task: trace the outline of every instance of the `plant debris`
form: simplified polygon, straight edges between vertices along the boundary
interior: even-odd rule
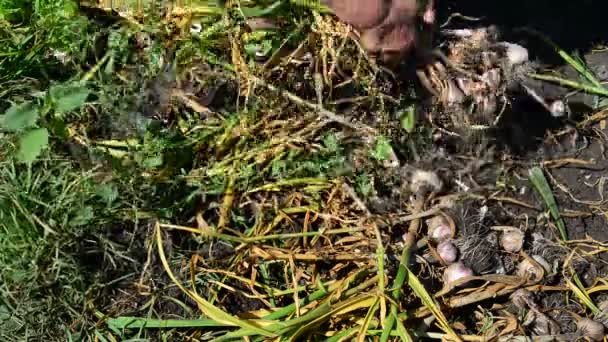
[[[607,121],[604,81],[608,62],[591,52],[581,60],[543,39],[563,61],[567,79],[547,74],[535,51],[542,47],[524,43],[496,25],[450,26],[455,17],[444,19],[431,64],[412,66],[409,60],[391,71],[369,54],[371,37],[383,30],[353,35],[350,9],[330,1],[337,14],[306,2],[247,1],[136,11],[131,8],[108,11],[95,4],[64,12],[46,3],[33,9],[14,1],[0,9],[0,70],[14,70],[1,77],[0,156],[0,253],[0,339],[89,340],[295,341],[300,340],[364,340],[537,341],[588,339],[602,342],[608,327],[606,199],[605,185]],[[380,41],[375,47],[404,49],[411,45],[405,38],[397,42]],[[570,91],[576,91],[585,109],[573,108]],[[386,18],[372,21],[394,28],[398,24]],[[79,20],[79,39],[68,23]],[[432,23],[429,12],[418,19]]]

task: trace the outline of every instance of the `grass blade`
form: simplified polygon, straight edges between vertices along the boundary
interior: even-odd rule
[[[405,327],[401,321],[397,316],[396,318],[396,313],[392,312],[391,315],[395,321],[397,325],[397,332],[403,342],[412,342],[413,340],[405,328]]]
[[[429,309],[438,321],[440,326],[450,337],[454,341],[462,341],[456,334],[450,326],[446,318],[440,310],[438,304],[434,300],[429,294],[416,276],[407,268],[407,282],[410,287],[413,291],[422,301],[423,305]]]
[[[369,329],[369,324],[374,315],[378,308],[379,298],[376,298],[375,302],[374,303],[369,309],[367,314],[362,324],[358,335],[357,342],[364,342],[367,334],[367,330]]]
[[[588,93],[604,96],[608,96],[608,90],[604,87],[599,87],[595,85],[584,84],[576,81],[565,79],[559,77],[548,75],[534,74],[529,75],[536,79],[556,83],[560,85],[584,91]]]
[[[217,327],[228,326],[225,324],[221,324],[214,320],[206,319],[192,320],[164,319],[156,319],[122,316],[124,317],[110,318],[107,321],[108,327],[112,329],[116,329],[120,330],[127,329],[152,328],[179,328],[202,327]]]
[[[318,318],[299,328],[289,340],[290,341],[298,341],[298,339],[304,332],[313,328],[324,322],[328,319],[333,316],[341,315],[363,308],[372,306],[378,300],[377,296],[370,294],[366,294],[364,295],[358,296],[337,304],[329,311]]]
[[[547,180],[542,171],[539,167],[534,167],[529,170],[529,176],[531,181],[549,209],[552,217],[556,221],[562,240],[566,241],[568,239],[565,224],[561,218],[557,204]]]
[[[573,57],[564,50],[562,49],[545,35],[538,31],[529,28],[521,29],[538,37],[553,48],[557,53],[564,61],[570,65],[582,76],[597,89],[602,91],[607,89],[596,79],[592,73],[584,64],[580,59]]]
[[[601,311],[593,302],[586,291],[579,278],[572,268],[570,268],[570,271],[574,280],[574,283],[567,277],[564,276],[568,287],[573,291],[574,295],[592,311],[596,315],[601,312]]]
[[[168,262],[164,253],[161,232],[160,224],[156,221],[156,236],[159,255],[162,263],[171,280],[186,294],[192,298],[198,305],[202,312],[211,319],[224,324],[232,326],[237,326],[247,330],[252,334],[257,334],[269,337],[275,336],[272,333],[258,326],[247,320],[241,320],[219,309],[203,298],[194,292],[187,289],[182,285],[172,272]]]

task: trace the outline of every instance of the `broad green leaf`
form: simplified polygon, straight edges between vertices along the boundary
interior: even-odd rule
[[[340,151],[340,147],[337,136],[335,134],[331,133],[326,135],[325,135],[322,140],[325,147],[326,148],[327,148],[329,152],[336,152]]]
[[[48,147],[48,140],[49,136],[46,128],[39,128],[27,132],[20,137],[18,154],[17,156],[19,160],[23,162],[30,163],[38,157],[44,148]]]
[[[162,156],[152,156],[145,158],[143,161],[143,167],[147,169],[153,169],[158,167],[162,165],[163,161]]]
[[[55,110],[59,113],[65,113],[80,108],[85,102],[90,93],[89,89],[82,85],[74,84],[72,85],[58,85],[51,87],[49,92],[55,107]]]
[[[378,160],[381,161],[387,160],[391,156],[392,148],[389,141],[385,138],[385,137],[381,136],[376,140],[376,145],[374,150],[372,153],[373,157]]]
[[[38,118],[39,114],[38,109],[36,105],[29,101],[21,104],[15,104],[10,107],[1,117],[0,124],[4,129],[11,131],[18,131],[27,128],[32,127],[36,122]]]

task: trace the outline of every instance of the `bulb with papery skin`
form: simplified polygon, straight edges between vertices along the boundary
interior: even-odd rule
[[[451,241],[444,241],[437,246],[437,252],[444,262],[449,265],[454,263],[457,259],[458,255],[458,251],[457,249]]]
[[[464,94],[456,84],[452,80],[448,80],[447,83],[447,91],[446,95],[445,100],[448,104],[458,104],[463,102],[464,100]]]
[[[543,277],[544,270],[542,268],[535,265],[528,259],[523,259],[520,263],[517,268],[516,273],[518,276],[524,279],[537,281]]]
[[[452,234],[451,230],[449,226],[444,224],[441,224],[433,229],[430,235],[433,240],[438,241],[444,241],[448,239],[452,238]]]
[[[472,270],[464,265],[462,262],[457,262],[445,268],[444,275],[444,284],[448,284],[464,278],[469,277],[474,275]]]
[[[428,229],[428,238],[439,243],[451,239],[454,237],[454,231],[450,226],[446,218],[441,215],[436,216],[431,218],[426,221]]]
[[[514,229],[509,229],[504,231],[500,239],[500,243],[504,250],[510,253],[517,253],[522,249],[524,240],[524,234],[518,229],[512,228]]]
[[[604,300],[597,305],[600,311],[594,314],[594,320],[595,320],[603,324],[605,328],[608,328],[608,300]]]
[[[513,293],[510,297],[513,304],[520,310],[525,309],[528,307],[528,303],[532,303],[532,296],[533,296],[531,292],[525,289],[519,289]]]
[[[527,62],[529,59],[529,55],[528,50],[520,45],[506,42],[501,43],[506,49],[506,58],[509,64],[509,65],[513,66],[521,64]]]
[[[578,331],[584,336],[587,337],[593,341],[602,341],[605,335],[604,331],[605,331],[603,324],[593,320],[587,318],[583,318],[577,322]]]

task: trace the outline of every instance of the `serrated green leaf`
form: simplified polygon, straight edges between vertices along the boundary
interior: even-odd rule
[[[106,203],[109,207],[118,197],[118,190],[114,185],[108,184],[103,184],[98,187],[96,192],[97,196],[101,197]]]
[[[46,128],[39,128],[27,132],[19,138],[19,149],[17,157],[22,162],[30,163],[39,156],[42,151],[48,146],[48,140],[49,136]]]
[[[95,215],[94,210],[91,206],[86,206],[84,207],[79,209],[75,216],[75,217],[70,220],[70,225],[75,227],[80,226],[86,225],[87,224],[93,219]]]
[[[380,135],[376,141],[375,149],[372,153],[372,154],[374,158],[380,161],[386,160],[391,156],[392,148],[390,143],[385,137],[381,136]]]
[[[61,113],[65,113],[80,108],[85,102],[90,93],[89,89],[82,85],[74,84],[72,85],[58,85],[51,87],[49,92],[55,108],[56,112]]]
[[[10,107],[1,118],[0,125],[5,129],[11,131],[18,131],[27,128],[32,127],[36,122],[38,118],[39,114],[38,107],[32,102],[28,101],[20,104],[15,104]]]
[[[162,165],[163,161],[162,157],[160,156],[151,156],[149,157],[148,157],[143,160],[143,166],[147,169],[153,169],[158,167]]]

